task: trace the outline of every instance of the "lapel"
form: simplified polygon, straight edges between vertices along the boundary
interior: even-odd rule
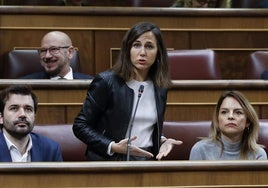
[[[4,136],[2,131],[0,131],[0,162],[12,162],[12,161],[11,157],[10,152],[5,141]]]
[[[30,152],[31,156],[31,160],[32,162],[37,161],[41,161],[43,160],[42,156],[42,152],[41,147],[39,143],[39,141],[37,141],[37,138],[35,134],[31,133],[30,134],[30,135],[32,139],[32,148]]]

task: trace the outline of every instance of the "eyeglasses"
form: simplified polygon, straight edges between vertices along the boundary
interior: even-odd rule
[[[68,48],[71,46],[61,46],[57,47],[53,46],[49,48],[42,48],[38,49],[38,52],[40,56],[45,56],[47,52],[48,50],[51,55],[55,55],[55,54],[59,53],[60,49]]]

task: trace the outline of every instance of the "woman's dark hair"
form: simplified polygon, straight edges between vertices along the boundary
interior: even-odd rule
[[[131,61],[130,52],[133,42],[135,42],[138,37],[147,32],[152,32],[156,38],[157,44],[157,48],[158,50],[156,59],[153,65],[151,66],[148,77],[152,80],[155,85],[161,87],[170,87],[171,83],[169,75],[169,70],[167,60],[167,52],[165,44],[160,29],[155,24],[148,22],[140,22],[133,26],[126,34],[123,39],[121,48],[118,60],[112,68],[112,70],[126,81],[132,79],[135,73],[134,71],[134,67]]]

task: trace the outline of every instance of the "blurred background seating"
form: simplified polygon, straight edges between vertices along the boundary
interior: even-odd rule
[[[221,79],[221,74],[219,66],[217,62],[217,59],[216,54],[213,50],[207,49],[203,49],[199,50],[176,50],[168,51],[168,60],[170,71],[170,76],[172,80],[208,80]]]
[[[83,1],[79,4],[82,6],[126,6],[126,0],[81,0]],[[66,0],[68,5],[70,5],[76,0]]]
[[[250,60],[248,64],[247,71],[248,75],[247,78],[250,79],[261,79],[261,76],[263,72],[268,70],[268,51],[257,51],[250,54]]]
[[[30,5],[51,6],[60,6],[64,5],[73,6],[123,6],[144,7],[171,7],[175,0],[22,0],[2,0],[2,4],[5,5]]]
[[[1,0],[1,5],[27,5],[31,6],[35,5],[40,6],[65,6],[63,5],[72,6],[121,6],[144,7],[189,7],[212,8],[268,8],[268,0]]]
[[[2,77],[5,79],[15,79],[32,73],[39,72],[43,70],[43,67],[41,66],[40,59],[39,55],[36,49],[14,49],[6,54],[4,66],[3,64],[3,73]],[[80,71],[80,63],[79,56],[77,48],[73,57],[71,60],[71,66],[74,71]]]
[[[232,0],[232,8],[267,8],[268,6],[268,0]]]
[[[83,0],[81,4],[83,6],[122,6],[139,7],[171,7],[175,0]]]
[[[231,6],[232,0],[175,0],[175,1],[172,6],[173,7],[186,7],[191,8],[189,7],[196,8],[230,8]]]
[[[268,0],[176,0],[174,4],[173,3],[173,7],[186,7],[205,8],[267,8],[268,6]]]
[[[55,6],[64,5],[64,1],[62,0],[2,0],[2,4],[5,5],[20,5],[20,6],[24,5],[28,6],[26,5],[32,6],[30,5],[50,6]]]
[[[126,0],[127,4],[127,6],[140,7],[171,7],[175,1],[176,0],[151,0],[153,1],[149,0]]]

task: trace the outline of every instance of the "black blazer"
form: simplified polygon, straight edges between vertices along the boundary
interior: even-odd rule
[[[123,139],[124,139],[126,134],[131,117],[133,104],[134,91],[128,87],[124,80],[111,71],[105,71],[95,77],[89,87],[85,101],[81,110],[74,122],[73,127],[74,134],[82,141],[88,145],[87,150],[87,156],[88,160],[116,160],[118,154],[114,154],[113,156],[109,156],[107,152],[109,144],[113,141],[118,142]],[[154,126],[153,137],[153,153],[155,157],[158,154],[160,146],[160,142],[164,116],[167,97],[167,89],[163,88],[155,87],[155,95],[157,111],[157,122]]]

